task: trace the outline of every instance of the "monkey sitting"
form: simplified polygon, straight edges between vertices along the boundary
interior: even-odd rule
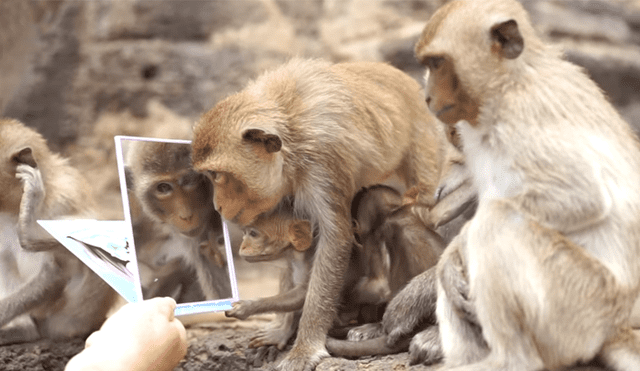
[[[640,370],[640,337],[630,329],[630,312],[640,290],[640,194],[636,191],[640,180],[640,145],[630,126],[624,122],[599,89],[578,67],[563,59],[557,49],[546,45],[536,34],[525,9],[516,0],[450,1],[432,16],[416,46],[417,57],[427,68],[427,104],[440,120],[457,128],[479,198],[476,214],[449,245],[437,266],[442,273],[456,258],[463,263],[468,278],[469,295],[481,332],[456,308],[454,302],[438,280],[437,315],[446,370],[486,370],[521,371],[564,368],[594,359],[613,370]],[[404,319],[399,318],[389,332],[404,326]]]
[[[0,263],[4,284],[13,281],[12,285],[3,285],[0,300],[0,344],[32,341],[41,338],[50,338],[54,339],[88,335],[99,328],[118,298],[117,293],[96,274],[36,223],[37,219],[96,218],[93,198],[89,185],[81,174],[59,155],[51,152],[42,136],[32,129],[15,120],[0,118],[0,147],[2,151],[0,181],[3,191],[0,195],[0,212],[2,219],[3,240]],[[22,322],[16,327],[5,327],[10,321],[27,313],[36,323]],[[33,272],[26,272],[23,268],[28,266]]]
[[[183,289],[190,284],[182,272],[184,267],[194,270],[204,299],[209,300],[231,297],[231,287],[224,249],[221,218],[213,208],[211,183],[204,176],[197,173],[191,168],[191,149],[190,144],[140,140],[127,140],[128,144],[126,156],[126,179],[131,197],[130,201],[135,244],[143,275],[152,277],[144,288],[148,295],[165,295],[174,290]],[[174,278],[179,278],[184,287],[179,287]],[[193,298],[193,294],[186,297]]]

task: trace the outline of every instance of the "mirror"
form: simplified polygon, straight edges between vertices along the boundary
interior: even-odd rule
[[[137,262],[138,277],[143,299],[159,296],[172,296],[178,304],[176,315],[184,322],[206,320],[207,314],[230,309],[231,303],[239,299],[228,227],[214,208],[212,200],[212,185],[207,178],[191,169],[191,148],[190,141],[118,136],[115,138],[116,152],[128,238]]]

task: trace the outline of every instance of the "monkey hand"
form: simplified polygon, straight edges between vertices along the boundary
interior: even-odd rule
[[[415,335],[412,339],[409,347],[410,365],[414,365],[420,363],[428,365],[436,363],[442,360],[443,356],[443,352],[439,334],[439,329],[437,325],[429,327],[425,330]]]
[[[21,204],[20,214],[27,216],[35,215],[36,208],[41,205],[45,197],[45,189],[40,170],[26,164],[19,164],[16,169],[16,177],[20,180],[23,185],[23,194]]]
[[[347,340],[352,341],[361,341],[365,340],[374,339],[385,335],[384,330],[382,323],[378,322],[379,323],[370,323],[355,327],[349,330],[347,336]]]
[[[323,358],[329,357],[329,354],[324,345],[324,344],[314,347],[306,343],[297,342],[287,355],[276,367],[276,371],[289,371],[293,370],[308,371],[313,371]]]
[[[250,339],[249,346],[251,348],[265,347],[263,346],[275,345],[278,350],[283,350],[286,346],[289,340],[295,332],[295,330],[289,328],[281,327],[271,328],[263,329],[259,330],[257,334]]]
[[[253,367],[259,368],[263,366],[264,363],[271,363],[275,361],[280,353],[278,349],[274,346],[270,345],[271,346],[264,346],[256,348],[248,348],[245,352],[245,356],[247,360],[247,364]]]
[[[387,345],[392,348],[397,342],[421,329],[421,325],[435,321],[435,307],[437,294],[436,289],[436,277],[435,266],[412,279],[391,301],[387,307],[383,316],[382,324],[384,331],[387,335]]]
[[[233,317],[238,319],[243,320],[247,319],[250,315],[254,314],[252,302],[251,300],[241,300],[236,302],[232,303],[233,308],[229,310],[225,311],[225,316],[229,317]]]

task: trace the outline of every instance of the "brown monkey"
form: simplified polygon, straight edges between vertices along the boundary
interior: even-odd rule
[[[31,341],[41,338],[61,338],[87,335],[99,328],[117,298],[117,293],[76,257],[36,224],[36,219],[93,218],[97,216],[90,187],[81,174],[69,164],[67,160],[50,151],[44,138],[39,134],[16,120],[0,119],[0,147],[2,151],[0,181],[3,191],[0,195],[0,213],[2,217],[3,241],[0,262],[2,266],[3,285],[0,302],[0,344]],[[15,327],[6,327],[7,322],[26,313],[35,321],[35,326],[23,322]],[[30,272],[25,271],[26,266],[34,271]]]
[[[542,42],[534,30],[523,7],[516,0],[451,1],[432,16],[416,46],[416,55],[428,69],[426,104],[442,121],[457,128],[479,198],[477,213],[450,245],[438,266],[443,269],[454,254],[462,256],[469,279],[469,293],[482,333],[482,340],[453,306],[441,286],[438,290],[437,314],[447,370],[524,370],[557,369],[595,358],[614,370],[640,370],[640,342],[629,326],[629,315],[640,288],[640,194],[636,191],[640,180],[640,151],[636,137],[595,84],[578,67],[562,59],[558,51]]]
[[[353,238],[349,211],[351,200],[361,187],[378,183],[395,171],[408,187],[419,184],[425,195],[434,195],[448,144],[442,125],[429,114],[423,104],[419,84],[402,72],[386,64],[374,63],[346,63],[333,65],[322,61],[295,59],[261,76],[242,91],[223,100],[201,118],[194,130],[194,168],[209,175],[214,183],[214,204],[224,218],[241,225],[248,225],[260,214],[273,209],[284,198],[293,197],[295,212],[311,221],[318,231],[318,246],[295,346],[280,365],[280,369],[310,370],[328,354],[324,346],[326,335],[336,313],[335,304],[339,294],[350,253]]]
[[[306,295],[315,247],[313,243],[313,232],[309,221],[295,218],[291,212],[286,210],[279,210],[259,218],[250,226],[244,229],[243,239],[238,255],[251,262],[275,260],[281,258],[285,259],[287,263],[287,268],[281,276],[279,293],[275,296],[251,300],[243,300],[233,303],[234,308],[226,312],[227,316],[244,319],[251,315],[262,313],[278,312],[277,322],[260,331],[250,342],[249,347],[258,347],[270,345],[276,345],[279,350],[283,350],[288,341],[295,333],[298,324],[299,316],[298,311],[302,309]]]
[[[222,236],[222,225],[220,216],[214,209],[212,203],[212,186],[206,177],[194,171],[191,166],[191,144],[141,140],[128,140],[126,159],[128,187],[132,189],[134,204],[138,204],[143,215],[139,215],[133,226],[144,227],[142,217],[147,217],[156,223],[155,229],[166,236],[166,243],[156,239],[148,241],[156,247],[144,243],[145,234],[134,235],[139,254],[145,264],[150,266],[154,277],[179,274],[179,269],[184,265],[194,269],[205,299],[210,300],[231,297],[231,289],[226,260],[219,240]]]

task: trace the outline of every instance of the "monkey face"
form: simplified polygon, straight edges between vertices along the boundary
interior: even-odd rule
[[[257,192],[251,189],[242,181],[230,173],[222,172],[209,172],[208,175],[214,185],[213,202],[217,211],[226,219],[242,226],[246,226],[255,220],[259,215],[269,211],[276,207],[281,198],[277,194],[273,197],[263,197]]]
[[[426,75],[427,83],[427,95],[426,102],[429,108],[436,117],[448,125],[453,125],[461,120],[465,120],[472,124],[477,123],[478,105],[469,95],[460,82],[455,70],[453,62],[447,56],[431,55],[427,55],[422,59],[422,63],[426,66],[428,70]]]
[[[277,213],[273,214],[260,216],[255,223],[248,227],[244,228],[243,241],[239,251],[240,256],[244,257],[247,261],[259,261],[274,260],[282,257],[285,252],[292,249],[301,252],[310,248],[312,243],[313,238],[310,221],[294,219],[291,215],[285,215]]]
[[[211,185],[203,175],[190,171],[182,172],[180,176],[171,178],[159,178],[148,187],[146,194],[146,198],[151,210],[162,222],[171,224],[181,233],[191,237],[200,235],[209,223],[213,209],[211,201]]]

